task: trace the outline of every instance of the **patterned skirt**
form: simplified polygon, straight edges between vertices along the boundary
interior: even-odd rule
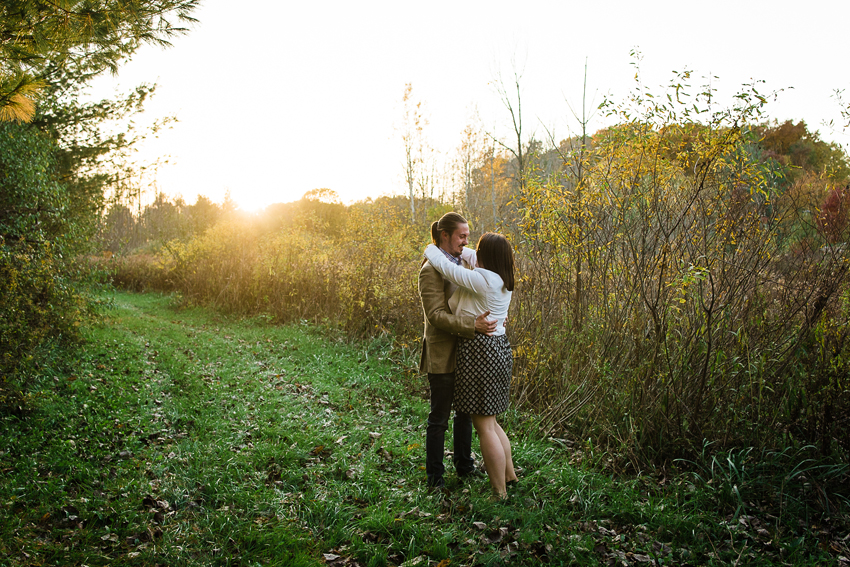
[[[474,339],[459,338],[457,345],[457,360],[453,407],[458,412],[481,415],[496,415],[506,411],[509,401],[509,391],[513,362],[509,341],[505,335],[490,336],[477,333]]]

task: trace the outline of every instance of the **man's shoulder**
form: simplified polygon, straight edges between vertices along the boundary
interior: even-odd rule
[[[419,273],[420,277],[424,276],[429,277],[436,277],[442,280],[442,276],[430,263],[426,261],[420,268]]]
[[[429,262],[425,262],[421,267],[418,276],[419,288],[421,292],[424,289],[441,290],[443,289],[444,281],[442,276]]]

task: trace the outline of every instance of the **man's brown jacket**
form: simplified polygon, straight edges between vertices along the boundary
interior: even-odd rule
[[[454,284],[445,279],[426,261],[420,269],[418,281],[418,287],[424,313],[425,327],[420,364],[420,372],[437,374],[454,372],[456,367],[456,337],[475,338],[475,317],[453,315],[448,308],[448,299],[457,288]]]

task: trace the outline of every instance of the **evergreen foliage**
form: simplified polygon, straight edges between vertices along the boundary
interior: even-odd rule
[[[63,76],[72,77],[77,83],[84,83],[104,71],[116,72],[120,63],[145,43],[168,45],[168,40],[186,31],[185,25],[194,21],[190,14],[198,5],[198,0],[137,0],[130,2],[119,0],[9,0],[0,4],[0,120],[30,121],[34,117],[36,97],[47,87],[61,83]]]

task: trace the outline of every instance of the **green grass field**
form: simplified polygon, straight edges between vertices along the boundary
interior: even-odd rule
[[[232,319],[203,309],[179,309],[165,296],[117,294],[101,322],[85,330],[85,343],[75,351],[44,361],[25,416],[4,415],[0,421],[0,565],[287,565],[601,565],[849,565],[846,502],[824,491],[840,507],[816,512],[801,495],[814,475],[847,475],[841,468],[783,472],[781,485],[764,487],[758,461],[741,451],[708,461],[717,465],[663,479],[656,475],[616,479],[601,472],[604,456],[565,440],[540,438],[528,417],[509,412],[501,422],[512,439],[521,481],[506,503],[490,503],[486,478],[464,486],[450,473],[448,493],[430,493],[424,486],[424,434],[428,407],[425,380],[394,361],[390,340],[352,345],[307,325],[275,326],[264,318]],[[771,455],[774,466],[784,456]]]

